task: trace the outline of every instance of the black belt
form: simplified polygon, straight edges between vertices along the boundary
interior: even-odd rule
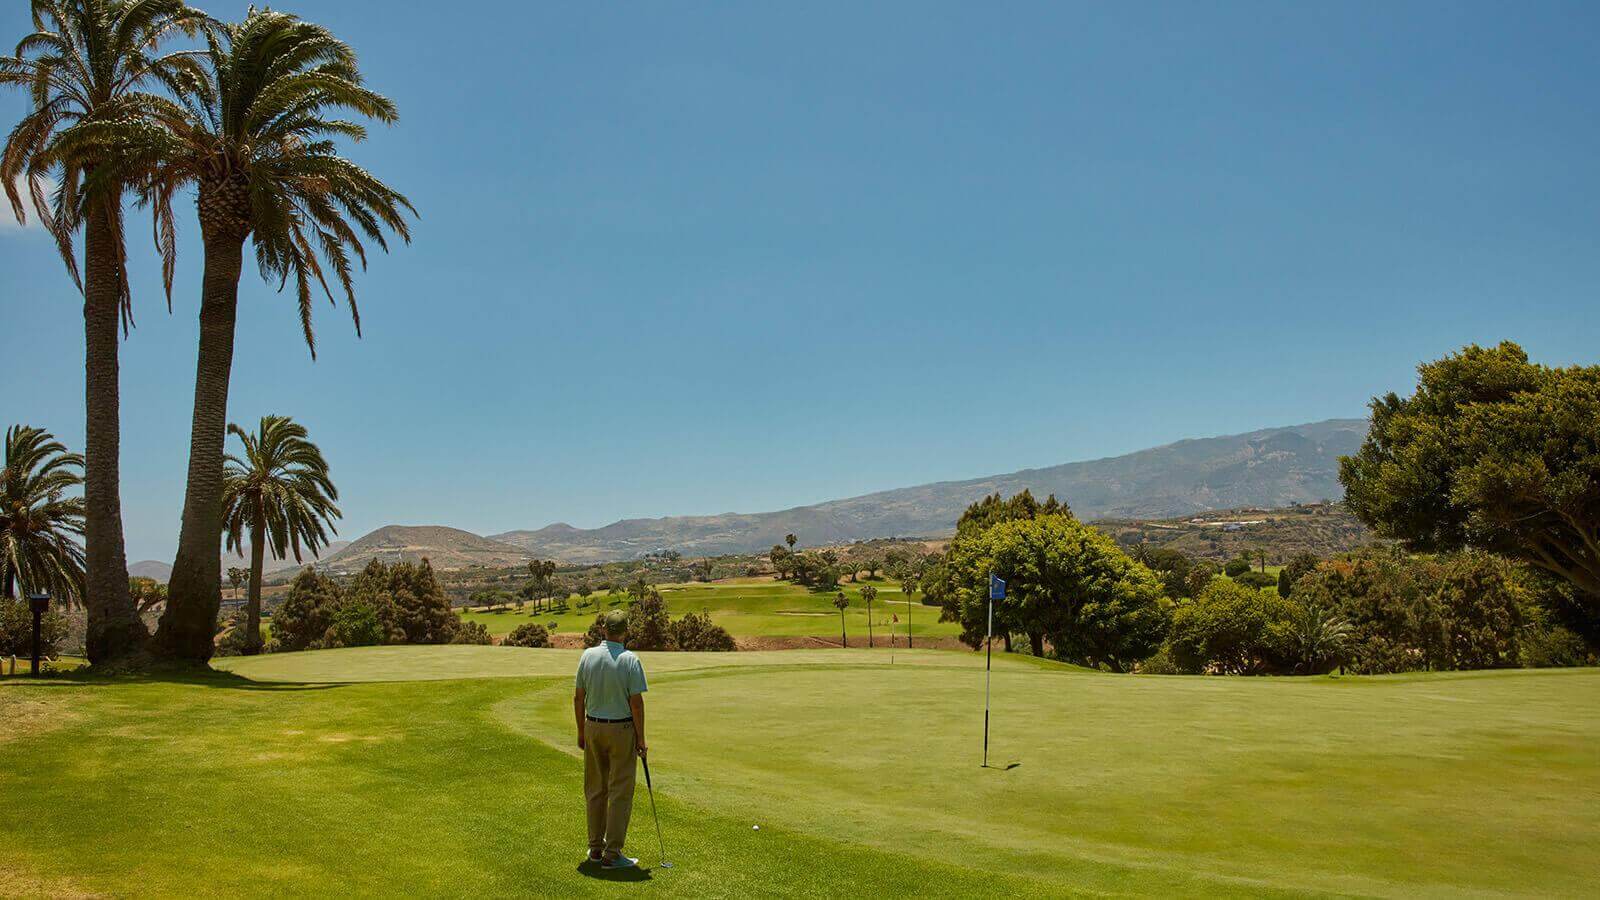
[[[587,721],[605,724],[629,723],[633,721],[631,717],[613,719],[603,718],[587,715],[585,717]]]

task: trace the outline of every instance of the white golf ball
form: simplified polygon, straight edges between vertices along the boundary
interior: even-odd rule
[[[752,828],[754,830],[760,830],[760,826],[758,825],[753,825]]]

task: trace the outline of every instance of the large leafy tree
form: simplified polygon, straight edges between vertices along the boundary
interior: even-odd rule
[[[152,129],[139,152],[158,172],[144,187],[145,196],[158,211],[168,210],[177,187],[195,185],[204,256],[203,292],[187,486],[168,604],[155,641],[165,655],[196,660],[209,659],[221,593],[220,561],[224,429],[234,347],[237,300],[245,240],[251,239],[261,276],[280,285],[293,281],[305,340],[315,355],[312,309],[314,283],[333,301],[335,281],[360,332],[353,280],[354,266],[366,264],[366,241],[386,250],[386,231],[410,241],[406,214],[414,211],[406,198],[340,154],[338,140],[361,141],[365,127],[337,116],[345,111],[386,123],[397,120],[393,102],[363,86],[354,51],[325,28],[284,13],[252,8],[243,23],[208,26],[204,64],[181,90],[182,107],[173,107],[163,129]]]
[[[31,0],[33,32],[22,38],[12,56],[0,56],[0,83],[28,90],[32,108],[10,132],[0,156],[0,182],[18,220],[25,220],[29,205],[50,233],[84,302],[86,431],[84,492],[86,651],[91,661],[103,662],[133,653],[146,641],[147,631],[129,595],[120,498],[119,330],[131,324],[131,292],[126,272],[122,204],[129,182],[142,174],[123,151],[132,139],[150,131],[165,102],[146,88],[179,83],[197,68],[185,52],[160,53],[163,43],[177,31],[192,29],[202,16],[176,0]],[[174,245],[171,218],[158,216],[156,232],[165,260],[164,273],[170,293]],[[83,232],[83,261],[80,269],[74,244],[78,231]]]
[[[954,586],[945,595],[947,616],[963,624],[963,640],[975,648],[982,643],[988,602],[988,583],[991,572],[1007,581],[1007,598],[996,602],[995,618],[1028,635],[1035,655],[1043,655],[1048,641],[1057,657],[1121,672],[1155,652],[1166,633],[1169,614],[1157,576],[1122,552],[1109,537],[1067,515],[1058,513],[1002,522],[952,544],[952,553],[943,565]]]
[[[292,558],[301,563],[305,554],[316,556],[336,531],[332,524],[341,514],[335,503],[338,497],[324,457],[303,426],[284,416],[263,416],[254,435],[233,424],[228,429],[242,443],[242,456],[227,456],[222,503],[224,524],[229,549],[242,554],[244,541],[249,538],[249,559],[246,628],[243,650],[246,654],[260,652],[261,584],[265,554],[270,551],[274,559]]]
[[[1370,433],[1358,453],[1342,460],[1340,476],[1351,511],[1382,535],[1400,540],[1407,549],[1427,552],[1477,548],[1519,560],[1570,583],[1592,605],[1600,605],[1600,366],[1554,368],[1532,363],[1520,346],[1507,342],[1493,348],[1471,347],[1420,367],[1416,394],[1406,399],[1392,393],[1372,401]]]
[[[83,459],[41,429],[18,425],[6,432],[4,468],[0,470],[0,597],[11,598],[38,591],[47,591],[60,601],[76,604],[83,596],[84,558],[79,542],[84,530],[84,506],[82,498],[71,493],[82,484]]]

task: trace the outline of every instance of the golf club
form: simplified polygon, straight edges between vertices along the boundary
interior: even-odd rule
[[[672,863],[666,860],[659,818],[653,794],[653,789],[647,755],[641,756],[647,785],[647,792],[649,796],[654,820],[658,837],[658,846],[660,850],[660,867],[666,869],[672,868]]]

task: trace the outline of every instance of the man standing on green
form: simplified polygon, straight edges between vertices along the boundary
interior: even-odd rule
[[[626,615],[614,609],[603,620],[606,641],[582,653],[577,671],[574,704],[579,746],[585,753],[585,795],[587,806],[589,861],[598,861],[606,870],[637,866],[637,859],[621,855],[632,807],[636,776],[636,759],[646,755],[643,693],[648,689],[641,662],[623,643],[626,632]]]

